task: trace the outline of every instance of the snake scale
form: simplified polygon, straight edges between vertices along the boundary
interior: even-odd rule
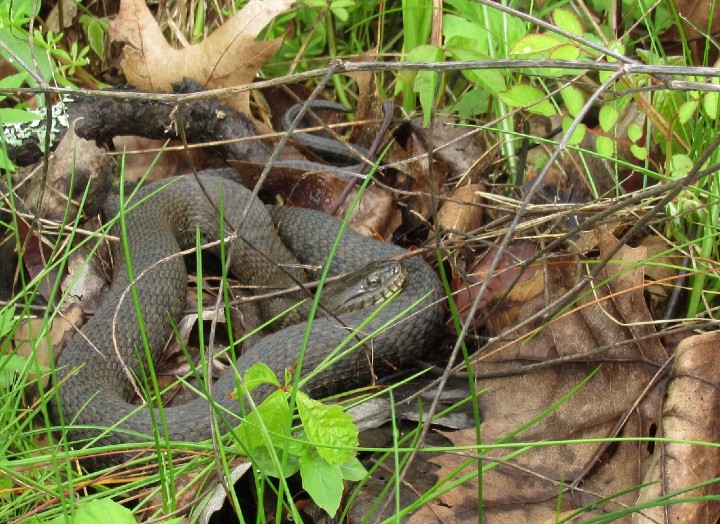
[[[132,197],[125,219],[126,239],[132,263],[136,292],[153,360],[157,358],[186,302],[186,267],[182,257],[172,255],[196,245],[196,227],[201,233],[203,243],[218,240],[221,229],[218,211],[222,199],[226,237],[238,224],[240,240],[235,241],[228,269],[240,282],[283,287],[294,285],[291,278],[276,268],[279,263],[297,279],[306,282],[307,277],[297,266],[297,260],[305,264],[323,265],[340,227],[340,221],[313,210],[263,206],[244,186],[207,171],[197,178],[189,175],[146,185]],[[158,417],[157,408],[139,407],[129,402],[135,392],[127,375],[143,376],[143,345],[132,295],[128,292],[130,279],[123,251],[115,241],[113,251],[116,268],[111,288],[103,303],[78,334],[73,337],[56,362],[60,391],[60,406],[55,408],[54,417],[70,425],[70,440],[97,439],[94,444],[112,444],[151,440]],[[433,270],[417,256],[406,259],[407,275],[403,291],[382,310],[362,331],[366,334],[392,320],[409,307],[413,311],[307,383],[304,390],[314,397],[369,383],[371,379],[426,355],[439,335],[443,313],[440,284]],[[280,376],[295,366],[306,322],[297,323],[267,336],[236,360],[240,375],[256,362],[262,361]],[[371,312],[367,308],[338,316],[314,319],[302,367],[303,375],[317,367]],[[368,239],[348,230],[343,236],[330,269],[331,276],[358,269],[373,261],[384,260],[408,253],[400,247]],[[171,440],[198,441],[211,437],[210,410],[207,398],[198,397],[188,403],[163,409]],[[236,390],[235,374],[226,371],[212,386],[212,400],[230,413],[240,412],[239,401],[230,394]],[[264,302],[263,309],[273,313],[296,301],[294,297]],[[105,213],[107,219],[115,215],[118,205],[110,198]],[[272,263],[248,247],[246,241],[270,256]],[[120,236],[119,220],[110,233]],[[241,221],[246,205],[250,207],[245,219]],[[237,425],[238,419],[227,421],[228,426]]]

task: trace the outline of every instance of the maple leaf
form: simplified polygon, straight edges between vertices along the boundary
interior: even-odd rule
[[[241,10],[200,43],[181,49],[175,49],[165,39],[156,21],[143,0],[122,0],[117,18],[110,25],[110,36],[112,40],[125,43],[121,64],[128,82],[138,88],[156,92],[171,92],[173,83],[189,78],[197,82],[205,89],[212,89],[242,85],[252,82],[258,71],[277,51],[281,43],[281,38],[270,41],[256,41],[257,34],[276,16],[290,8],[292,0],[252,0]],[[244,92],[223,97],[222,102],[240,112],[249,114],[249,92]]]

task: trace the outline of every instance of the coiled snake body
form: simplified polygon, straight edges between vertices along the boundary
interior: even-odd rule
[[[206,195],[191,175],[149,185],[132,197],[125,219],[126,237],[139,305],[154,361],[185,304],[186,270],[182,257],[172,255],[196,245],[196,228],[200,230],[203,243],[220,239],[219,207],[223,208],[225,228],[223,235],[228,236],[240,224],[238,240],[228,264],[229,271],[242,281],[264,286],[292,286],[292,279],[276,269],[280,263],[300,281],[308,279],[296,266],[296,258],[306,264],[323,265],[341,223],[325,214],[308,210],[271,207],[270,212],[241,185],[209,173],[200,176]],[[124,252],[120,247],[113,248],[116,267],[111,290],[102,305],[64,350],[57,361],[61,408],[54,416],[71,425],[70,439],[98,438],[98,444],[152,440],[153,428],[158,422],[156,408],[139,408],[127,401],[135,394],[127,373],[142,377],[144,353]],[[421,300],[410,313],[313,379],[303,388],[312,395],[321,395],[369,382],[372,376],[413,361],[428,351],[439,334],[443,310],[438,279],[430,267],[416,256],[406,261],[407,275],[403,291],[361,331],[369,334]],[[241,374],[256,362],[262,361],[280,376],[295,366],[305,327],[304,321],[267,336],[237,360],[237,370]],[[373,310],[364,309],[341,315],[337,318],[315,318],[302,367],[303,375],[317,367]],[[331,266],[331,275],[355,270],[373,261],[388,259],[404,254],[405,250],[346,231]],[[163,409],[171,440],[199,441],[210,437],[210,408],[206,399],[200,397],[183,405]],[[239,400],[230,394],[236,390],[235,374],[226,371],[212,387],[212,400],[230,413],[240,412]],[[264,308],[272,313],[283,309],[297,299],[273,299]],[[271,257],[272,263],[249,247],[245,240]],[[113,234],[120,236],[120,225],[114,226]],[[241,221],[246,205],[250,207],[245,220]],[[217,204],[213,208],[207,197]]]

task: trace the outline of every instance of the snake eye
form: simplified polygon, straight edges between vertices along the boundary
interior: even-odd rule
[[[367,286],[371,288],[375,288],[379,286],[381,283],[381,279],[377,272],[372,273],[366,277],[366,282]]]

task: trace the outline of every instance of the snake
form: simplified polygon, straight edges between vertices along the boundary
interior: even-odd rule
[[[113,224],[109,232],[123,241],[113,242],[114,275],[107,296],[80,331],[74,335],[56,360],[56,379],[59,391],[51,413],[75,447],[152,442],[160,416],[155,400],[138,406],[131,402],[149,366],[154,366],[186,304],[187,270],[181,252],[207,243],[209,251],[227,256],[226,269],[241,282],[256,287],[286,288],[308,280],[303,265],[324,266],[337,236],[341,236],[341,221],[318,211],[284,206],[265,206],[247,188],[225,176],[222,169],[175,177],[144,185],[125,199],[122,214],[118,219],[119,199],[109,197],[102,215]],[[409,366],[432,350],[440,334],[444,312],[439,281],[433,269],[418,256],[405,258],[406,271],[402,289],[380,306],[368,305],[352,311],[313,319],[301,368],[303,378],[302,390],[316,398],[372,383],[376,378]],[[202,394],[182,405],[162,408],[170,441],[200,441],[211,438],[213,409],[222,433],[239,425],[244,408],[237,395],[237,378],[261,361],[282,379],[284,372],[296,370],[307,321],[284,322],[282,328],[266,336],[236,359],[235,370],[226,370],[215,382],[199,386]],[[341,275],[380,261],[407,257],[408,252],[401,247],[362,236],[348,229],[343,232],[329,266],[329,275]],[[297,303],[297,296],[279,296],[262,301],[263,313],[273,316]],[[127,456],[120,454],[94,460],[97,467],[125,460]],[[253,390],[253,400],[258,403],[271,392],[267,387]],[[342,347],[344,353],[325,369],[327,358]],[[367,342],[358,341],[369,334],[375,334]],[[224,247],[217,239],[226,239]]]
[[[292,139],[302,144],[318,155],[328,160],[358,166],[363,166],[357,162],[361,157],[372,158],[369,150],[356,144],[351,143],[343,145],[333,138],[302,132],[293,132]],[[336,102],[328,100],[314,100],[306,103],[293,105],[283,114],[282,127],[286,132],[292,129],[294,121],[303,109],[311,111],[332,111],[340,113],[352,112],[350,108]]]

